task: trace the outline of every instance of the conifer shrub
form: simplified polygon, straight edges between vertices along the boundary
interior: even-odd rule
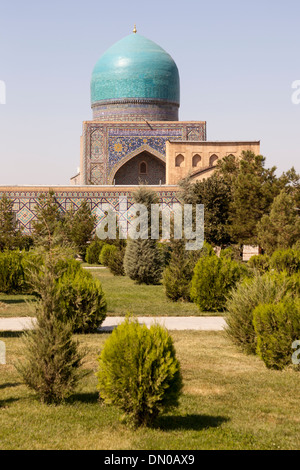
[[[252,268],[262,274],[267,273],[270,268],[270,257],[266,254],[261,254],[259,255],[255,255],[250,258],[247,264],[250,268]]]
[[[140,325],[138,321],[127,317],[124,322],[116,328],[106,342],[98,360],[99,366],[97,374],[100,397],[107,403],[115,405],[123,411],[125,420],[135,426],[151,425],[160,414],[178,406],[179,399],[182,387],[182,379],[179,362],[176,357],[173,341],[167,330],[154,323],[149,329],[144,325]]]
[[[25,255],[16,250],[17,251],[10,251],[0,252],[0,292],[8,294],[14,294],[23,292],[25,287],[25,283],[23,259]]]
[[[276,250],[272,255],[270,259],[270,268],[278,271],[279,272],[286,271],[290,275],[300,271],[300,251],[295,249],[290,248],[285,250]]]
[[[102,249],[105,243],[103,240],[96,239],[91,242],[88,246],[86,250],[85,261],[89,264],[99,264],[99,257]]]
[[[174,302],[181,300],[186,301],[190,301],[190,297],[191,281],[193,273],[193,265],[191,265],[189,257],[186,255],[184,247],[182,247],[178,239],[178,246],[174,247],[171,258],[169,264],[165,269],[163,273],[163,283],[166,295],[170,299]]]
[[[78,343],[73,340],[73,326],[68,322],[63,322],[59,320],[60,306],[60,298],[56,286],[56,276],[52,266],[47,265],[44,270],[44,274],[35,288],[40,289],[40,298],[35,304],[37,322],[34,329],[30,330],[24,334],[23,341],[22,360],[17,363],[16,367],[24,383],[38,394],[41,401],[47,404],[58,404],[70,395],[84,374],[80,368],[82,364],[83,353],[79,351]]]
[[[114,249],[110,251],[110,255],[108,259],[108,269],[109,267],[111,273],[115,276],[125,276],[124,263],[125,250],[126,250],[125,246],[114,246]]]
[[[132,237],[127,243],[124,259],[124,267],[126,275],[139,284],[158,285],[161,281],[163,268],[164,266],[164,258],[162,250],[156,239],[151,238],[151,206],[159,203],[158,195],[153,191],[147,188],[141,187],[133,194],[134,202],[142,205],[147,209],[148,215],[148,220],[147,224],[143,225],[138,224],[139,228],[138,234],[138,238]]]
[[[110,258],[112,254],[116,252],[117,248],[116,246],[112,244],[104,243],[99,256],[99,261],[101,265],[108,267]]]
[[[79,333],[95,332],[102,324],[106,317],[107,305],[101,283],[98,279],[94,278],[92,274],[82,269],[70,273],[67,271],[57,280],[56,285],[59,307],[57,315],[59,320],[73,325],[73,331]]]
[[[226,303],[226,299],[229,292],[237,283],[241,279],[249,275],[248,270],[244,264],[232,260],[226,257],[220,258],[213,254],[209,256],[201,257],[198,261],[195,267],[191,285],[191,298],[198,306],[201,311],[220,311],[224,310]]]
[[[261,304],[254,309],[253,318],[254,326],[257,336],[257,352],[265,364],[267,368],[271,369],[282,370],[286,367],[292,364],[292,355],[294,351],[292,347],[294,341],[299,340],[300,336],[300,302],[299,298],[295,299],[288,296],[278,303]]]
[[[129,239],[127,245],[124,258],[124,264],[125,274],[133,280],[140,284],[156,285],[161,282],[163,269],[163,258],[162,253],[158,246],[156,240],[140,238],[136,240]]]
[[[208,255],[207,247],[211,245],[205,245],[203,249],[198,251],[187,251],[185,245],[185,240],[172,240],[171,245],[171,255],[170,260],[163,273],[163,283],[166,295],[170,299],[175,302],[180,300],[185,301],[191,301],[190,295],[191,287],[191,282],[195,265],[200,257]]]
[[[300,292],[299,287],[299,279],[291,278],[285,274],[276,274],[268,273],[261,275],[257,272],[253,277],[242,280],[229,294],[226,304],[226,326],[225,330],[230,339],[247,354],[255,354],[257,346],[257,337],[253,323],[253,313],[255,308],[261,304],[266,303],[273,303],[280,302],[284,296],[288,294],[292,296]]]

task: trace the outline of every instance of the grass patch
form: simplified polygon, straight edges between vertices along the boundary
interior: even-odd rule
[[[107,299],[108,307],[107,316],[124,316],[129,312],[135,316],[219,316],[223,313],[209,312],[200,312],[198,308],[194,303],[184,302],[173,302],[166,297],[163,285],[151,286],[153,285],[139,285],[126,276],[114,276],[107,268],[85,265],[94,268],[90,270],[91,274],[100,280]],[[0,293],[0,317],[32,316],[36,315],[33,307],[29,305],[28,301],[34,299],[32,296],[12,295],[8,296]]]
[[[26,295],[9,295],[0,293],[0,317],[13,317],[34,316],[35,312],[33,306],[29,304],[35,301],[34,296]]]
[[[187,302],[173,302],[166,297],[163,285],[139,285],[126,276],[113,276],[107,268],[106,269],[92,270],[93,275],[97,277],[101,282],[108,302],[108,310],[107,315],[112,316],[122,316],[129,312],[136,316],[194,316],[213,315],[209,312],[200,312],[198,308],[195,304]]]
[[[63,405],[55,406],[42,405],[31,391],[21,384],[13,365],[15,360],[22,357],[22,344],[20,336],[4,338],[7,354],[7,364],[0,366],[0,449],[59,449],[99,449],[112,450],[116,449],[140,450],[253,449],[299,449],[300,413],[297,393],[299,374],[290,369],[280,372],[267,370],[262,362],[256,357],[242,355],[230,342],[223,332],[176,331],[171,332],[183,372],[184,388],[180,406],[177,410],[161,417],[154,428],[132,431],[119,422],[120,412],[114,407],[99,404],[96,383],[97,357],[108,334],[83,335],[77,337],[82,345],[89,350],[84,367],[91,372],[84,380],[78,390]]]

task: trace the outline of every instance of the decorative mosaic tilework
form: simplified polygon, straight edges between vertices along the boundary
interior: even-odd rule
[[[146,145],[147,145],[157,151],[162,155],[165,155],[165,145],[166,139],[162,138],[148,137],[141,138],[141,137],[130,138],[126,137],[119,137],[115,138],[110,138],[108,146],[109,159],[108,164],[110,169],[123,158],[127,156],[130,153]]]
[[[144,118],[151,121],[178,121],[178,105],[173,105],[167,102],[160,102],[159,104],[153,103],[151,101],[143,103],[138,100],[127,100],[120,100],[116,102],[104,104],[101,102],[92,105],[93,113],[93,119],[104,121],[138,121]]]
[[[65,212],[73,207],[75,211],[79,208],[82,201],[85,200],[89,203],[93,214],[95,214],[98,222],[104,217],[104,212],[100,210],[103,204],[108,204],[118,211],[119,209],[120,198],[127,201],[127,209],[128,211],[133,203],[133,196],[131,191],[121,191],[120,189],[112,190],[99,189],[99,191],[90,191],[82,187],[77,187],[76,191],[70,190],[66,190],[62,191],[52,188],[54,190],[56,199],[61,211]],[[13,209],[16,214],[17,220],[25,233],[30,233],[32,229],[32,223],[35,219],[35,208],[38,202],[39,196],[48,192],[51,188],[47,187],[45,190],[35,191],[26,190],[22,191],[18,191],[6,189],[4,190],[0,188],[0,198],[5,195],[14,202]],[[177,191],[157,190],[160,202],[165,210],[174,203],[178,203]]]
[[[105,167],[103,164],[93,163],[91,165],[91,180],[94,184],[99,185],[104,184],[105,180]]]
[[[154,154],[163,160],[165,157],[166,140],[206,140],[206,122],[199,122],[192,125],[188,122],[171,121],[165,122],[122,122],[108,123],[92,121],[84,124],[83,142],[83,157],[82,180],[82,184],[112,184],[114,175],[117,170],[124,159],[124,163],[132,156],[137,155],[139,149],[142,151],[147,148],[149,152],[153,151]],[[95,166],[95,164],[103,161],[103,166]]]
[[[90,155],[91,160],[96,160],[103,161],[105,157],[104,137],[103,133],[101,129],[96,128],[91,134]]]

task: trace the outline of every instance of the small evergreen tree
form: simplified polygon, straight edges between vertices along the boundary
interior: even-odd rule
[[[86,252],[89,245],[88,244],[92,239],[95,228],[96,222],[96,216],[92,214],[91,208],[88,203],[84,200],[77,211],[72,208],[64,214],[63,220],[62,229],[69,243],[73,244],[78,254],[84,259],[85,259]]]
[[[205,243],[203,249],[198,251],[187,251],[185,245],[185,240],[177,240],[173,239],[170,244],[171,248],[171,257],[168,266],[164,269],[163,276],[163,283],[167,297],[174,301],[182,300],[187,301],[191,301],[190,293],[191,287],[191,283],[194,268],[199,258],[213,253],[212,247],[207,243]]]
[[[287,276],[285,273],[280,274],[274,273],[266,273],[263,275],[256,273],[252,278],[248,278],[239,283],[229,294],[226,303],[226,321],[227,325],[225,330],[230,339],[245,352],[248,354],[255,354],[257,345],[257,336],[253,324],[253,313],[255,308],[259,305],[265,303],[276,303],[281,301],[287,294],[297,296],[299,292],[296,281]]]
[[[32,234],[35,246],[42,247],[48,251],[52,249],[54,244],[61,245],[63,237],[61,233],[61,229],[62,213],[57,202],[53,191],[48,192],[50,193],[40,195],[35,208],[36,218],[33,222],[33,229]]]
[[[140,325],[137,321],[126,318],[124,322],[116,328],[106,342],[98,359],[99,363],[99,368],[97,373],[100,396],[105,402],[116,405],[125,413],[125,417],[132,426],[152,425],[158,415],[177,406],[182,388],[182,379],[180,365],[176,357],[176,353],[172,339],[167,330],[159,325],[153,325],[149,328],[145,325]]]
[[[17,227],[17,223],[14,218],[13,207],[13,201],[9,200],[5,194],[0,200],[0,251],[8,250],[12,250],[18,248],[22,246],[22,232]],[[26,244],[25,241],[24,239],[24,244]]]
[[[191,298],[198,306],[201,311],[220,311],[224,310],[228,293],[237,283],[242,278],[248,276],[248,270],[242,263],[234,261],[226,257],[220,258],[214,254],[209,256],[200,258],[195,267],[191,285]]]
[[[78,349],[78,345],[72,338],[73,333],[71,324],[59,320],[59,309],[60,299],[56,287],[58,273],[55,267],[54,258],[52,253],[46,260],[44,265],[39,267],[32,272],[32,282],[35,290],[39,293],[40,300],[35,304],[37,322],[34,329],[25,333],[23,354],[24,358],[16,367],[25,384],[36,392],[42,402],[49,404],[57,404],[67,398],[74,389],[82,375],[79,369],[82,363],[83,355]]]
[[[257,352],[268,369],[282,370],[286,367],[292,364],[293,345],[294,341],[298,341],[300,337],[300,302],[299,297],[295,299],[288,296],[277,303],[261,304],[254,309],[253,318],[254,327],[257,335]]]
[[[155,285],[160,283],[162,275],[162,267],[163,261],[161,252],[158,248],[155,240],[148,239],[146,240],[139,239],[137,240],[128,240],[124,260],[124,266],[126,275],[130,277],[133,280],[140,284],[150,284]]]
[[[124,259],[124,267],[126,275],[127,275],[138,283],[153,284],[157,284],[161,281],[163,266],[163,260],[161,251],[158,246],[157,241],[150,238],[151,210],[151,204],[158,204],[158,196],[151,190],[142,187],[134,193],[134,202],[138,204],[144,204],[148,211],[148,238],[129,239],[127,243]]]
[[[85,261],[90,264],[98,264],[100,263],[99,259],[101,251],[105,243],[105,241],[104,240],[100,240],[96,238],[88,245],[85,256]]]

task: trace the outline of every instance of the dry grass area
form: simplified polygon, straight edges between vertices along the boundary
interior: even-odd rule
[[[246,356],[238,351],[222,332],[172,331],[178,357],[181,363],[184,382],[184,389],[179,408],[159,419],[155,428],[132,431],[119,421],[120,413],[116,408],[99,404],[96,378],[94,373],[97,369],[97,357],[108,334],[78,336],[80,343],[89,350],[84,367],[91,372],[76,392],[65,404],[58,406],[47,406],[40,403],[32,392],[22,385],[13,365],[15,360],[22,357],[22,342],[19,336],[0,337],[5,343],[7,352],[7,365],[0,365],[0,449],[143,449],[147,450],[196,449],[295,449],[299,448],[300,424],[300,414],[298,392],[299,374],[291,368],[283,372],[269,371],[257,357]]]

